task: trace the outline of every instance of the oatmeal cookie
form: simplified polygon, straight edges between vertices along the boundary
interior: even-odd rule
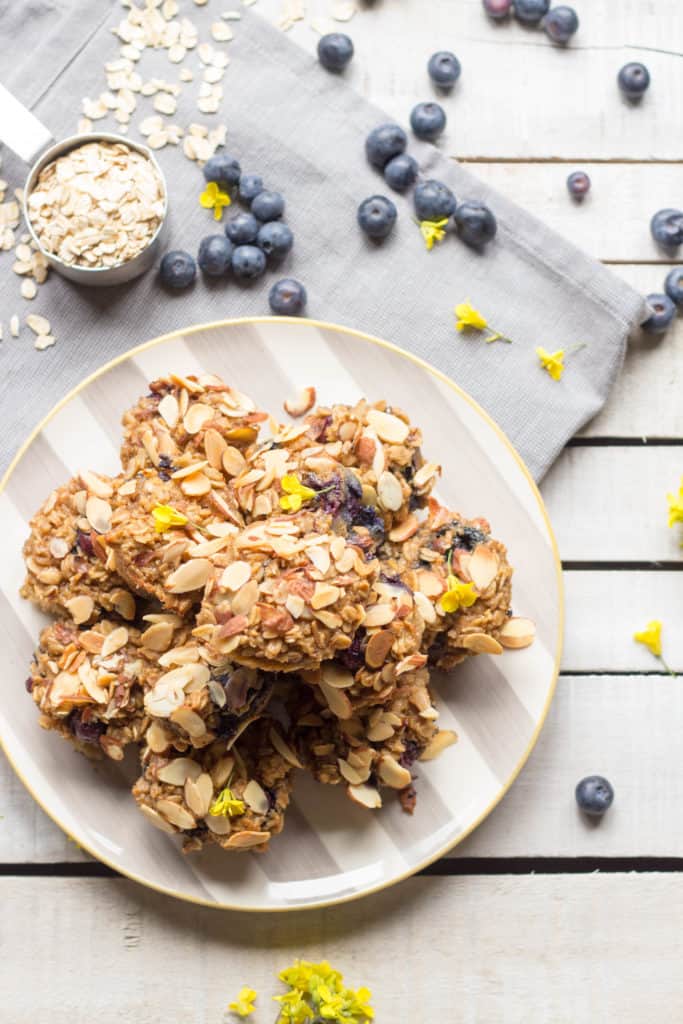
[[[268,847],[270,838],[282,831],[285,811],[290,801],[293,768],[298,765],[298,759],[283,737],[279,725],[271,719],[263,719],[249,728],[229,752],[223,739],[189,756],[173,756],[154,754],[148,747],[142,752],[143,773],[133,787],[133,795],[141,811],[150,822],[165,832],[184,834],[184,852],[195,851],[212,842],[229,851],[251,850],[263,853]]]
[[[304,508],[295,514],[276,516],[254,523],[230,539],[230,544],[211,558],[212,568],[194,635],[208,646],[217,663],[221,658],[268,671],[295,671],[315,666],[351,645],[354,633],[365,617],[365,607],[378,571],[378,560],[365,557],[361,548],[332,532],[331,516]]]
[[[23,597],[35,603],[45,612],[60,616],[68,615],[78,625],[96,620],[103,612],[114,613],[129,621],[135,619],[136,605],[134,597],[120,576],[107,565],[106,553],[101,543],[101,533],[110,526],[110,500],[114,490],[114,483],[100,474],[84,472],[53,492],[30,522],[30,534],[22,549],[28,573],[20,593]]]
[[[152,466],[161,470],[176,462],[182,454],[196,461],[206,460],[213,469],[234,474],[234,467],[243,461],[243,450],[248,450],[257,440],[260,424],[267,419],[267,413],[258,411],[252,399],[224,383],[218,376],[184,377],[172,375],[149,383],[149,393],[124,413],[121,458],[125,471],[129,473]]]
[[[140,741],[147,728],[149,718],[144,706],[144,693],[162,671],[158,666],[159,631],[149,628],[144,631],[103,618],[88,628],[82,628],[69,621],[60,620],[43,629],[26,686],[41,712],[40,726],[57,731],[81,752],[91,757],[99,757],[103,753],[115,760],[121,760],[126,745]],[[171,629],[177,640],[182,641],[190,631],[179,623]]]
[[[466,520],[430,499],[429,518],[414,535],[400,545],[387,544],[382,553],[388,564],[414,592],[416,603],[425,623],[423,648],[429,655],[430,663],[441,669],[450,669],[469,655],[481,653],[500,654],[503,650],[498,638],[510,614],[512,572],[504,545],[491,537],[490,524],[484,519]],[[457,584],[471,584],[472,596],[455,611],[446,611],[443,606],[449,586],[449,577],[454,577]]]

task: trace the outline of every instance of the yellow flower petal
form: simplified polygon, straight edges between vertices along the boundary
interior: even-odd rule
[[[661,639],[662,627],[661,621],[657,620],[651,620],[643,631],[637,632],[633,635],[633,639],[637,642],[642,644],[649,649],[654,656],[661,657],[662,651],[662,643]]]
[[[554,381],[560,381],[565,368],[563,360],[565,355],[564,350],[559,350],[553,353],[548,353],[543,347],[537,347],[535,351],[540,361],[542,367]]]
[[[465,302],[457,305],[455,309],[455,314],[457,319],[456,326],[457,330],[462,331],[468,328],[479,330],[485,329],[488,325],[487,321],[480,312],[473,308],[469,302]]]
[[[427,249],[431,250],[435,242],[441,242],[445,236],[446,233],[444,229],[448,222],[448,218],[437,221],[429,221],[427,220],[419,222],[419,227]]]
[[[171,506],[165,505],[157,505],[152,510],[152,515],[154,519],[156,532],[162,533],[165,532],[174,526],[185,526],[188,522],[188,517]]]
[[[298,477],[294,474],[288,474],[282,477],[280,482],[282,489],[285,493],[280,499],[280,505],[284,510],[297,511],[302,507],[303,502],[311,500],[317,496],[316,491],[302,484]]]
[[[246,807],[243,801],[235,797],[232,791],[229,787],[225,787],[218,795],[211,806],[209,812],[212,817],[225,816],[229,817],[238,816],[244,814]]]
[[[448,590],[440,597],[440,604],[443,610],[448,613],[452,613],[464,608],[471,607],[475,602],[479,596],[472,582],[465,583],[461,581],[453,575],[449,575],[448,580]]]
[[[668,518],[669,527],[671,527],[676,523],[683,522],[683,483],[679,490],[678,495],[668,494],[667,499],[669,507],[669,520]]]
[[[255,1011],[254,1002],[257,996],[257,992],[249,988],[245,987],[240,990],[236,1001],[229,1003],[228,1009],[233,1013],[240,1017],[245,1018]]]

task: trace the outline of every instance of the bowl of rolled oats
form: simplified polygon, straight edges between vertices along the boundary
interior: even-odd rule
[[[115,285],[131,280],[151,268],[157,256],[168,207],[167,185],[160,167],[149,149],[115,134],[74,135],[49,148],[31,168],[24,191],[24,216],[31,236],[52,267],[68,279],[87,285]]]

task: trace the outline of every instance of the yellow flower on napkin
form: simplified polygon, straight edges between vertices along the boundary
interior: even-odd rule
[[[455,309],[456,320],[456,329],[461,332],[468,328],[479,330],[485,329],[488,325],[487,320],[468,302],[464,302],[457,305]]]
[[[541,366],[549,375],[555,381],[559,381],[565,369],[564,362],[564,358],[565,354],[564,350],[559,350],[553,353],[549,353],[542,347],[537,347],[535,351],[540,361]]]
[[[437,221],[424,220],[419,222],[419,227],[427,249],[431,250],[436,242],[441,242],[445,236],[445,228],[448,223],[448,218]]]
[[[200,205],[204,208],[214,210],[214,219],[218,221],[222,219],[222,214],[223,208],[231,205],[231,199],[229,195],[221,190],[216,182],[208,182],[205,191],[201,193],[199,199]]]

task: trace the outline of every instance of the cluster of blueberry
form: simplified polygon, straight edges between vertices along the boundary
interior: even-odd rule
[[[260,278],[266,271],[268,264],[277,265],[292,249],[293,235],[289,227],[281,220],[286,205],[280,193],[265,189],[261,177],[254,174],[242,174],[239,162],[227,153],[210,157],[203,169],[205,179],[236,197],[248,208],[228,217],[224,233],[211,234],[201,241],[196,262],[190,253],[180,250],[169,251],[161,260],[160,275],[163,285],[175,289],[187,288],[197,277],[197,266],[208,277],[224,277],[230,272],[236,280],[247,282]],[[269,294],[269,302],[273,312],[284,315],[299,315],[307,304],[304,286],[292,279],[284,279],[275,283]]]
[[[678,310],[683,310],[683,265],[672,269],[665,279],[664,292],[647,295],[648,304],[652,310],[652,315],[642,326],[648,333],[663,334],[672,323]],[[651,233],[656,242],[669,253],[675,252],[683,243],[683,211],[669,208],[656,212],[651,221]]]
[[[571,7],[564,5],[551,9],[549,0],[513,0],[495,0],[483,0],[484,9],[492,19],[501,20],[507,17],[513,10],[517,19],[524,24],[533,25],[541,24],[551,41],[561,45],[566,45],[579,28],[579,20],[575,10]]]

